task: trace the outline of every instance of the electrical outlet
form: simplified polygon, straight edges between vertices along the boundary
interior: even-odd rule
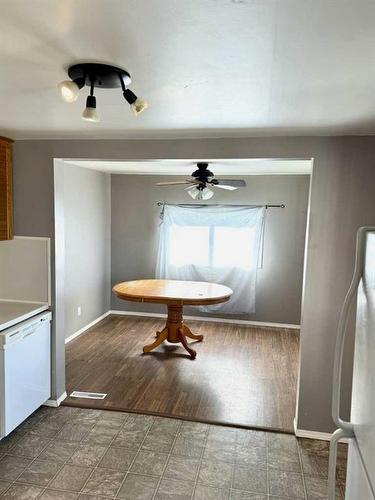
[[[77,309],[77,316],[81,316],[82,313],[81,306],[78,306]]]

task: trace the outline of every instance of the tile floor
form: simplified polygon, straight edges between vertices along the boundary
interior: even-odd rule
[[[12,434],[0,442],[0,496],[5,499],[82,500],[108,499],[141,500],[241,500],[325,499],[328,456],[327,442],[298,439],[290,435],[231,428],[143,415],[65,407],[55,409],[42,407]],[[346,451],[343,446],[339,452],[338,482],[339,486],[338,498],[343,498]]]

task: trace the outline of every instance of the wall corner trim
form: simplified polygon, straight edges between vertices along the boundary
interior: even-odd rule
[[[102,315],[83,327],[70,336],[65,339],[65,344],[66,344],[73,340],[77,337],[96,324],[105,318],[110,314],[111,314],[111,311],[108,311]]]
[[[43,405],[43,406],[54,407],[56,408],[59,407],[63,400],[67,397],[67,393],[65,391],[59,398],[55,399],[50,399],[46,401]]]

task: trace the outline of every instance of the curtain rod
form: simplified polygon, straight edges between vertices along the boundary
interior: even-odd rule
[[[271,208],[285,208],[285,204],[276,204],[254,205],[249,205],[239,204],[235,205],[231,204],[224,204],[219,206],[237,207],[250,207],[254,208],[261,207],[265,207],[266,209]],[[193,206],[191,207],[212,206],[217,206],[219,205],[211,204],[194,204],[190,203],[182,204],[173,204],[165,202],[160,202],[160,201],[156,203],[159,206],[167,205],[174,206],[186,207]]]

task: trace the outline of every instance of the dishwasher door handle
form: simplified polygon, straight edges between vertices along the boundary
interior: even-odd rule
[[[23,336],[23,338],[25,338],[33,334],[37,331],[37,328],[33,328],[32,330],[26,332]]]

